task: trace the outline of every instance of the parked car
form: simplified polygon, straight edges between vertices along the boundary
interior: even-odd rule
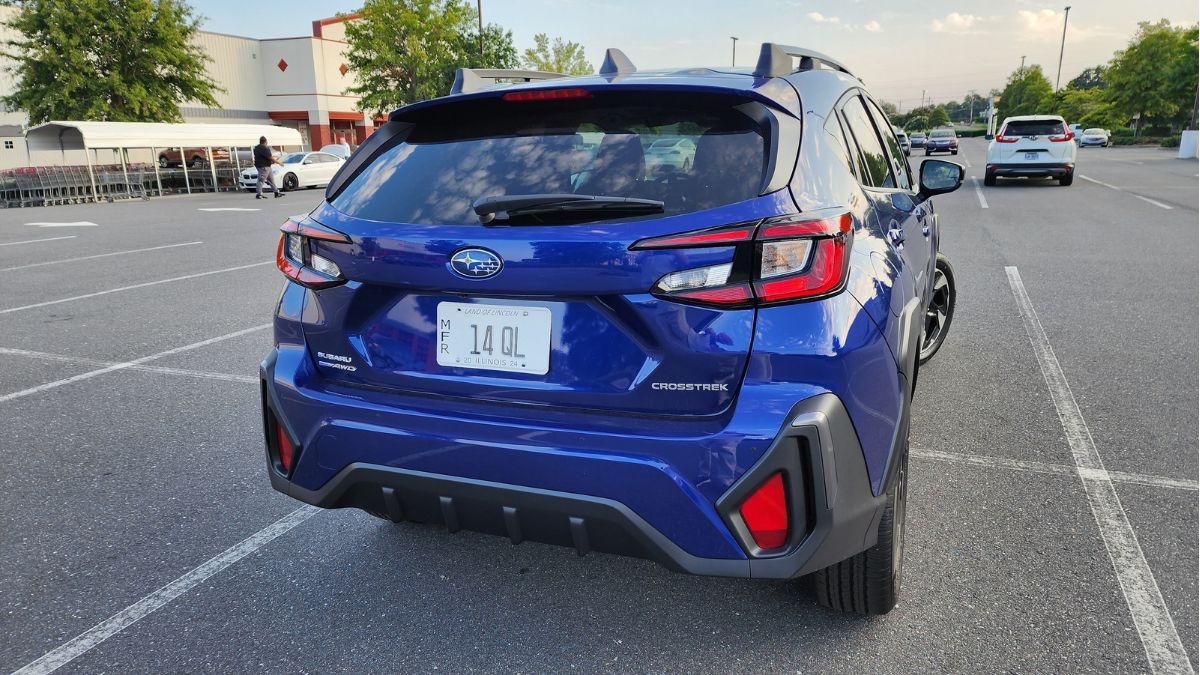
[[[1079,143],[1081,147],[1092,146],[1108,147],[1111,143],[1110,132],[1107,130],[1099,128],[1091,128],[1083,131],[1082,135]]]
[[[304,187],[322,187],[327,185],[337,171],[345,163],[344,159],[325,152],[298,152],[285,155],[281,161],[282,166],[273,167],[272,179],[276,187],[285,191],[295,190]],[[259,171],[254,166],[242,171],[239,182],[241,187],[246,190],[256,190]]]
[[[695,142],[689,138],[661,138],[653,141],[645,151],[645,156],[648,168],[669,167],[690,172],[696,150]]]
[[[1083,133],[1083,129],[1080,124],[1076,123],[1077,124],[1069,124],[1068,128],[1073,135],[1075,143],[1078,145],[1081,144],[1081,141]]]
[[[999,177],[1049,177],[1057,179],[1060,185],[1067,186],[1072,184],[1077,152],[1073,134],[1062,117],[1053,115],[1030,115],[1005,118],[997,136],[989,143],[985,171],[984,185],[993,186]]]
[[[911,156],[911,144],[908,135],[902,130],[894,129],[895,136],[905,156]]]
[[[158,162],[160,168],[182,167],[182,158],[187,157],[189,168],[202,168],[208,165],[208,156],[206,148],[185,148],[182,155],[179,148],[159,149]],[[228,162],[230,158],[229,148],[211,148],[213,160],[217,162]]]
[[[958,139],[956,133],[953,129],[945,128],[939,128],[931,131],[926,141],[925,148],[925,155],[928,156],[936,152],[949,152],[953,155],[957,155],[958,151]]]
[[[909,137],[911,148],[924,148],[926,143],[926,134],[922,132],[914,132],[908,135]]]
[[[914,178],[883,111],[841,63],[804,49],[765,43],[755,69],[638,73],[620,51],[610,50],[599,75],[491,84],[530,74],[462,70],[450,95],[401,107],[362,145],[312,213],[283,223],[277,265],[287,279],[274,316],[274,345],[260,371],[268,472],[273,487],[293,498],[325,508],[356,507],[388,521],[417,521],[576,548],[649,558],[679,572],[788,580],[808,575],[819,602],[851,612],[877,615],[893,608],[901,585],[908,478],[909,413],[918,367],[943,345],[954,312],[954,275],[942,253],[933,196],[959,188],[964,169],[948,161],[926,160]],[[690,173],[647,174],[647,147],[681,135],[696,145]],[[582,151],[584,133],[599,143],[594,154]]]

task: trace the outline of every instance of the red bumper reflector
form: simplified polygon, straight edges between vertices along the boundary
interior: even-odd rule
[[[764,481],[742,504],[739,511],[757,546],[765,550],[777,549],[786,544],[789,530],[788,513],[782,473],[777,472]]]
[[[295,451],[295,446],[288,437],[282,425],[276,423],[276,434],[279,457],[281,466],[285,472],[290,473],[294,461]]]

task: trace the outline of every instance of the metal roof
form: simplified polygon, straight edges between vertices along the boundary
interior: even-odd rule
[[[260,136],[266,136],[271,146],[299,146],[303,144],[299,132],[293,128],[263,124],[206,124],[74,121],[51,121],[31,128],[25,133],[29,150],[80,150],[94,148],[245,147],[256,145]]]

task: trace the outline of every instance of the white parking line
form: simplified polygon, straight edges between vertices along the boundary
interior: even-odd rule
[[[187,345],[178,347],[123,363],[116,363],[66,378],[46,383],[8,394],[0,395],[0,403],[6,402],[46,391],[69,384],[93,378],[108,373],[132,368],[148,362],[210,345],[215,343],[245,335],[268,328],[272,325],[268,323],[208,339]]]
[[[1141,200],[1164,209],[1167,210],[1171,210],[1174,208],[1171,206],[1163,203],[1140,195],[1134,194],[1133,196]]]
[[[1194,673],[1192,665],[1117,493],[1094,444],[1092,437],[1016,267],[1008,266],[1005,271],[1032,345],[1063,427],[1085,492],[1148,659],[1151,671],[1157,673]]]
[[[1156,487],[1193,491],[1200,491],[1200,482],[1197,481],[1115,471],[1084,470],[1074,466],[1000,457],[975,455],[915,448],[911,450],[912,457],[951,463],[1074,477],[1080,475],[1089,478],[1099,478],[1106,475],[1112,481]]]
[[[256,212],[262,210],[258,208],[223,207],[214,207],[212,208],[198,208],[197,211],[208,212]]]
[[[12,675],[44,675],[51,673],[94,648],[115,635],[199,585],[211,577],[258,550],[322,510],[312,506],[302,506],[155,591],[88,630],[18,670]]]
[[[251,384],[259,382],[257,377],[216,372],[143,365],[127,366],[127,369],[135,371],[175,375],[202,379],[217,380]],[[115,362],[19,349],[0,347],[0,355],[74,364],[105,367],[119,365],[119,362]]]
[[[975,192],[977,196],[981,208],[985,209],[989,208],[978,179],[972,175],[971,179],[973,183]]]
[[[1172,206],[1163,203],[1140,195],[1129,192],[1123,188],[1094,179],[1084,175],[1079,175],[1081,179],[1088,181],[1119,192],[1126,192],[1141,200],[1166,210],[1173,210]]]
[[[100,296],[108,294],[196,278],[247,269],[259,266],[275,264],[274,260],[193,274],[159,280],[110,289],[87,294],[4,309],[0,309],[0,314],[15,312]]]
[[[6,272],[26,269],[57,264],[77,262],[94,259],[116,256],[174,248],[186,246],[202,244],[202,241],[189,242],[145,248],[140,249],[128,250],[106,253],[52,261],[42,262],[4,268],[0,268],[0,272]]]
[[[67,227],[98,227],[97,223],[86,221],[56,222],[37,221],[35,222],[26,223],[27,226],[31,226],[44,228]]]
[[[76,235],[71,235],[67,236],[53,237],[30,240],[0,243],[0,247],[36,243],[42,242],[62,240],[76,238]]]

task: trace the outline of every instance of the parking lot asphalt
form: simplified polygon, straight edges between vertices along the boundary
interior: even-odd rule
[[[921,372],[912,421],[912,469],[904,589],[895,612],[866,620],[822,610],[790,583],[687,577],[643,561],[574,551],[410,524],[394,525],[357,512],[311,510],[272,491],[265,475],[255,375],[272,339],[268,325],[283,279],[272,265],[279,223],[319,202],[317,190],[266,201],[226,194],[95,205],[0,210],[0,560],[0,671],[61,672],[584,671],[1051,672],[1193,672],[1197,661],[1198,279],[1197,163],[1154,148],[1080,149],[1075,185],[1023,180],[982,187],[985,142],[967,138],[957,159],[969,167],[963,190],[934,199],[959,289],[956,316],[944,349]]]

